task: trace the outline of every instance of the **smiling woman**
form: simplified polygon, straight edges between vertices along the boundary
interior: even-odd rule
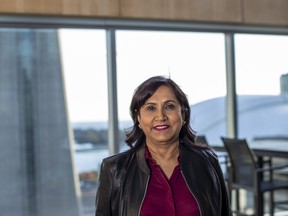
[[[207,146],[195,144],[195,133],[190,125],[190,107],[186,95],[172,79],[162,76],[155,76],[146,80],[136,88],[130,104],[130,113],[133,120],[133,125],[126,133],[126,143],[131,149],[104,159],[102,163],[96,199],[96,216],[112,215],[122,215],[129,216],[136,215],[144,216],[173,215],[214,216],[231,215],[226,188],[222,171],[215,152]]]

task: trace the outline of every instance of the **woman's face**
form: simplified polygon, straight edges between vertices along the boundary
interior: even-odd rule
[[[174,144],[179,142],[179,134],[184,121],[182,115],[181,111],[181,107],[172,90],[168,87],[163,85],[159,87],[153,95],[149,98],[147,100],[141,108],[138,117],[139,126],[143,131],[146,137],[147,145],[165,145]]]

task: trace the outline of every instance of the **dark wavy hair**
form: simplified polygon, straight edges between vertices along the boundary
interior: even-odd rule
[[[179,136],[179,141],[185,145],[196,145],[195,142],[196,135],[195,131],[191,128],[190,123],[190,112],[191,114],[189,103],[186,95],[176,83],[171,79],[164,76],[155,76],[148,79],[141,84],[135,91],[131,101],[130,108],[130,114],[132,118],[133,122],[133,126],[130,128],[125,130],[125,134],[126,136],[125,141],[130,148],[137,148],[141,146],[145,143],[145,135],[142,130],[138,126],[139,122],[137,117],[140,109],[143,106],[147,99],[151,97],[160,86],[166,86],[172,89],[177,99],[181,106],[181,110],[185,123],[182,127]]]

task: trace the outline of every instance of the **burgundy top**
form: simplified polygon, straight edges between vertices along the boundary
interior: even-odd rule
[[[151,175],[146,194],[144,201],[141,208],[140,216],[157,216],[161,215],[170,216],[200,216],[200,213],[198,205],[194,197],[188,188],[185,182],[183,175],[181,174],[180,165],[176,166],[170,179],[167,178],[161,169],[152,158],[150,153],[146,147],[145,155],[151,170]]]

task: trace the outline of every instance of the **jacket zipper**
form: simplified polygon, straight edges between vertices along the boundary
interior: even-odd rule
[[[140,212],[145,198],[147,192],[149,179],[150,179],[150,174],[147,179],[144,193],[142,200],[139,207],[138,214],[136,215],[140,216]]]
[[[181,173],[183,177],[187,187],[188,187],[189,190],[192,195],[196,201],[200,212],[200,216],[202,216],[202,212],[201,208],[197,199],[191,190],[184,175],[182,170],[181,169]]]

